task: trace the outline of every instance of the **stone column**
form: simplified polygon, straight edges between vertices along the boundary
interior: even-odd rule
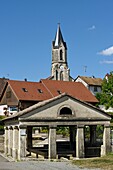
[[[8,153],[8,127],[5,127],[4,129],[5,131],[5,133],[4,138],[5,136],[4,143],[4,154],[7,155]]]
[[[30,126],[28,127],[27,128],[27,151],[31,151],[28,149],[32,148],[32,127]]]
[[[110,137],[110,126],[104,126],[103,139],[103,145],[101,147],[101,156],[103,156],[110,152],[111,150]]]
[[[48,154],[48,158],[51,159],[56,159],[56,126],[50,126],[49,129],[49,146],[48,150],[49,148]]]
[[[111,130],[111,145],[113,145],[113,130]]]
[[[79,126],[77,127],[76,140],[76,157],[79,158],[84,158],[85,157],[84,148],[84,126]]]
[[[13,130],[12,126],[10,126],[8,132],[8,155],[12,156],[12,152],[13,142]]]
[[[90,141],[91,145],[94,145],[96,142],[96,126],[94,125],[92,126],[90,126]]]
[[[26,152],[27,154],[26,148],[27,150],[26,143],[26,136],[27,138],[26,133],[26,127],[19,127],[19,139],[18,152],[18,159],[21,160],[21,158],[27,157],[26,156]]]
[[[13,130],[13,147],[12,151],[13,149],[12,156],[14,159],[18,159],[18,151],[19,137],[19,130],[18,126],[15,126]]]

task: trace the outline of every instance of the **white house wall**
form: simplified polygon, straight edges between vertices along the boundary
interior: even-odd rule
[[[97,89],[97,91],[94,91],[94,86],[89,86],[89,89],[94,96],[97,92],[100,93],[101,93],[101,87],[98,86]]]
[[[76,79],[76,82],[81,82],[84,86],[88,88],[88,84],[85,82],[79,77]]]

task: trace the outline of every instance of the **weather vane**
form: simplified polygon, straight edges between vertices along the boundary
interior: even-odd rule
[[[60,26],[60,22],[58,22],[59,27]]]
[[[84,69],[85,74],[87,70],[87,66],[83,66],[84,68]]]

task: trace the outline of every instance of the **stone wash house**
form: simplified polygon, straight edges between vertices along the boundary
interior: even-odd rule
[[[0,100],[1,104],[7,104],[8,107],[17,108],[17,113],[11,115],[3,120],[4,125],[5,129],[4,150],[5,154],[11,156],[16,160],[20,160],[24,159],[29,155],[35,153],[37,158],[39,155],[43,155],[46,158],[53,159],[63,157],[72,157],[81,158],[98,156],[102,156],[107,154],[111,150],[110,135],[110,123],[111,117],[106,113],[95,106],[98,101],[94,95],[80,82],[75,82],[73,78],[70,75],[70,71],[68,67],[67,56],[67,49],[66,42],[64,42],[60,27],[58,24],[58,27],[55,38],[52,44],[52,57],[51,76],[46,79],[41,79],[40,82],[32,82],[24,81],[8,80],[5,86]],[[48,131],[46,138],[46,140],[34,146],[33,128],[46,128]],[[69,129],[69,136],[65,140],[62,138],[59,139],[56,132],[58,127],[65,127]],[[96,134],[97,134],[97,126],[101,126],[103,130],[102,130],[101,134],[102,138],[99,142]],[[86,137],[87,127],[89,130],[89,138]]]
[[[77,158],[81,158],[93,156],[99,156],[106,155],[110,150],[110,116],[104,112],[89,104],[75,98],[67,94],[64,93],[62,94],[47,100],[38,103],[3,120],[5,127],[5,154],[11,156],[15,159],[21,160],[32,152],[36,153],[37,158],[40,154],[46,158],[53,159],[58,158],[61,156],[73,156]],[[45,145],[41,145],[33,146],[33,140],[32,131],[34,127],[44,127],[48,128],[48,141]],[[68,127],[70,131],[69,140],[65,141],[61,141],[57,140],[56,131],[57,127]],[[101,143],[98,142],[96,136],[96,127],[99,125],[103,127],[103,142]],[[90,139],[88,143],[85,138],[85,128],[89,126],[90,130]]]

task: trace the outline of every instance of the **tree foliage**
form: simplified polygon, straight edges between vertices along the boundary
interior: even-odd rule
[[[104,105],[106,108],[107,110],[109,107],[113,107],[113,72],[109,72],[111,73],[106,77],[103,79],[102,88],[102,92],[101,93],[97,93],[97,95],[96,96],[99,101],[99,104]]]

